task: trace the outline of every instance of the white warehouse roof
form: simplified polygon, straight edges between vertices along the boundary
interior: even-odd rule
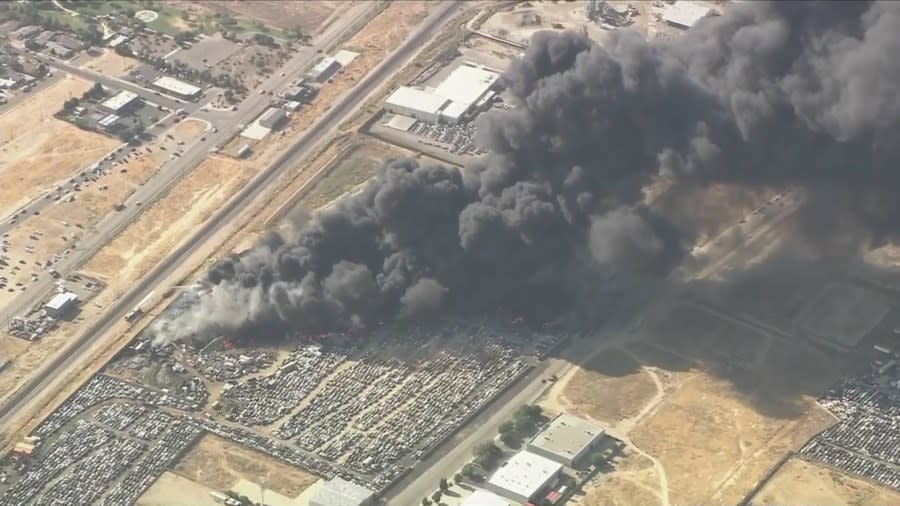
[[[494,84],[501,77],[498,73],[479,67],[463,64],[452,71],[449,76],[436,87],[434,94],[448,99],[454,102],[458,102],[470,106],[479,100]]]
[[[117,111],[130,103],[138,97],[137,93],[127,90],[121,90],[116,94],[102,102],[101,106],[113,111]]]
[[[162,76],[153,82],[153,85],[171,92],[184,96],[192,96],[201,92],[201,89],[198,87],[173,78],[168,76]]]
[[[481,490],[477,490],[462,502],[460,506],[510,506],[509,501],[500,497],[490,492]]]
[[[71,292],[64,292],[56,295],[45,305],[48,309],[59,310],[63,308],[67,305],[76,301],[77,301],[77,295]]]
[[[373,492],[366,488],[355,484],[339,477],[335,477],[325,483],[313,497],[310,501],[310,506],[357,506],[369,503],[373,496]]]
[[[541,449],[549,454],[557,456],[565,460],[571,460],[578,456],[591,447],[592,443],[604,435],[604,429],[586,420],[567,413],[563,413],[557,417],[542,431],[533,438],[528,446]]]
[[[430,93],[414,88],[405,86],[401,86],[388,97],[385,103],[390,106],[399,107],[411,110],[424,112],[430,114],[436,115],[447,102],[447,98]]]
[[[562,464],[553,461],[544,457],[525,451],[521,451],[515,455],[502,467],[495,472],[487,482],[494,487],[510,492],[516,496],[530,498],[542,488],[562,470]]]
[[[680,0],[666,8],[663,14],[663,20],[668,23],[686,28],[691,28],[697,21],[715,12],[710,7],[698,4],[688,0]]]

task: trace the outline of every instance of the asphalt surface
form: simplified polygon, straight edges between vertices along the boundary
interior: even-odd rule
[[[346,94],[293,144],[198,229],[192,236],[152,270],[71,343],[67,349],[50,359],[46,365],[10,396],[0,408],[0,428],[5,428],[16,414],[21,411],[57,377],[80,358],[81,354],[109,331],[140,301],[151,293],[161,281],[171,274],[204,244],[229,223],[272,183],[310,151],[325,135],[333,130],[361,105],[366,97],[377,89],[384,79],[391,75],[452,17],[458,5],[456,0],[447,0],[438,8],[393,52]]]
[[[142,209],[162,196],[187,173],[201,162],[214,146],[221,146],[245,124],[250,122],[270,106],[272,96],[253,93],[235,110],[203,110],[207,104],[181,101],[160,104],[174,109],[185,109],[185,115],[208,122],[210,127],[205,134],[207,140],[187,146],[180,157],[166,162],[156,174],[124,201],[125,207],[122,211],[110,213],[84,233],[71,253],[52,267],[64,277],[72,273],[140,215]],[[287,87],[290,82],[298,78],[319,55],[318,51],[331,45],[351,26],[369,13],[372,3],[362,3],[354,7],[315,41],[314,45],[299,49],[284,67],[286,76],[276,74],[262,84],[262,88],[276,91]],[[54,280],[45,274],[37,282],[26,285],[27,289],[0,310],[0,323],[8,321],[12,317],[26,313],[54,289]],[[57,69],[57,73],[70,72],[81,77],[97,81],[109,87],[124,87],[123,83],[147,102],[159,104],[160,98],[154,91],[44,56],[37,55],[46,59],[48,64]],[[18,226],[35,212],[56,203],[53,199],[47,200],[42,195],[16,212],[23,212],[14,224],[9,218],[0,225],[0,234],[6,233],[13,227]],[[172,119],[157,128],[148,128],[149,133],[163,136]],[[68,179],[57,183],[65,188],[62,193],[70,191],[72,184]],[[75,177],[84,169],[80,169],[69,177]],[[218,132],[212,133],[213,126]]]

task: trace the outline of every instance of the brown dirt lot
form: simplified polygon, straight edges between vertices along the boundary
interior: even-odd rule
[[[131,57],[120,55],[114,51],[107,49],[99,56],[88,62],[84,67],[88,69],[100,72],[106,75],[119,76],[126,74],[129,70],[137,64],[139,61]]]
[[[812,463],[799,459],[792,459],[787,461],[750,502],[751,506],[798,506],[811,505],[834,506],[891,506],[900,504],[900,493],[876,485],[866,481],[816,463]]]
[[[640,364],[620,350],[607,350],[594,357],[581,367],[571,378],[567,378],[562,396],[571,407],[592,418],[606,424],[613,424],[636,415],[652,398],[656,392],[656,386],[648,375],[640,368]]]
[[[241,478],[261,484],[266,488],[289,497],[294,497],[320,479],[295,467],[284,464],[263,454],[212,435],[206,435],[200,441],[175,467],[176,472],[203,485],[219,490],[228,490]]]
[[[60,110],[64,101],[70,96],[79,96],[91,86],[89,82],[72,78],[67,78],[47,88],[25,102],[0,116],[0,177],[3,183],[0,187],[0,216],[6,216],[25,203],[40,195],[60,180],[66,178],[78,169],[91,163],[117,146],[119,142],[99,134],[84,131],[63,121],[51,117]]]

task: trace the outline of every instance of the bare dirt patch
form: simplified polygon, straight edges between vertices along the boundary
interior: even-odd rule
[[[652,380],[641,368],[641,364],[620,350],[608,350],[600,353],[578,368],[577,372],[566,381],[562,396],[569,405],[590,417],[606,424],[612,424],[637,415],[656,393],[656,388]]]
[[[294,497],[320,479],[298,468],[284,464],[263,454],[212,435],[206,435],[199,442],[175,467],[175,471],[194,481],[217,490],[228,490],[238,482],[241,478],[261,484],[266,488],[289,497]]]
[[[141,497],[137,502],[137,506],[215,506],[219,504],[210,494],[214,490],[171,472],[164,472]]]
[[[107,75],[116,76],[121,76],[125,74],[139,62],[131,57],[121,55],[112,50],[107,49],[99,56],[88,62],[84,67]]]
[[[808,505],[851,506],[892,506],[900,503],[900,493],[879,486],[825,466],[799,459],[789,459],[750,502],[750,506],[795,506]]]
[[[0,177],[3,183],[0,187],[0,216],[6,216],[25,203],[39,196],[61,180],[67,178],[75,171],[88,165],[117,146],[119,142],[99,134],[83,131],[70,124],[51,117],[62,108],[63,102],[71,96],[79,96],[91,86],[87,81],[70,78],[66,78],[42,91],[24,103],[0,116]]]

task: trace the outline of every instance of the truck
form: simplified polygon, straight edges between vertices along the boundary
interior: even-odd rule
[[[126,314],[124,318],[128,323],[132,323],[140,318],[144,313],[144,307],[153,295],[154,293],[153,291],[146,296],[130,311]]]

